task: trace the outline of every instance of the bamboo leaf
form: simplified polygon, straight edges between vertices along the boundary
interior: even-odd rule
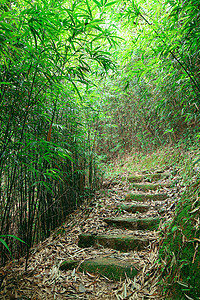
[[[102,5],[99,1],[95,0],[92,1],[95,2],[97,5],[99,9],[103,6]]]
[[[5,237],[11,237],[23,243],[26,243],[18,237],[14,235],[7,234],[5,235],[0,235],[0,238],[3,237],[7,238]]]
[[[108,7],[113,5],[119,2],[117,1],[114,1],[110,2],[106,4],[105,3],[105,7]]]
[[[0,237],[0,241],[9,252],[12,258],[12,255],[10,249],[5,241],[1,238]]]

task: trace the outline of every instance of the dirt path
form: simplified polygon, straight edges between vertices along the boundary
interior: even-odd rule
[[[16,299],[20,300],[31,299],[105,299],[164,299],[160,294],[158,285],[157,284],[160,280],[158,259],[159,231],[172,217],[177,199],[176,189],[171,187],[159,187],[155,190],[149,190],[147,187],[143,192],[138,185],[130,190],[130,184],[126,179],[128,174],[123,174],[114,180],[108,180],[104,182],[102,190],[96,193],[95,198],[89,203],[85,204],[71,215],[63,225],[59,228],[47,239],[32,249],[29,261],[28,270],[24,272],[25,261],[22,257],[19,262],[11,262],[1,270],[5,277],[1,286],[0,295],[0,299]],[[108,248],[97,242],[92,246],[83,248],[78,246],[79,236],[81,233],[97,236],[104,234],[112,236],[121,235],[133,236],[139,238],[147,239],[149,241],[142,250],[135,249],[123,252],[116,249]],[[114,281],[103,274],[98,272],[92,272],[86,269],[83,273],[80,271],[85,262],[92,260],[99,257],[114,259],[121,263],[126,264],[131,263],[133,268],[137,271],[137,275],[132,278],[128,278],[125,273],[125,278],[120,281]],[[109,225],[105,222],[105,218],[110,218],[114,219],[116,217],[133,219],[160,218],[159,224],[159,228],[155,230],[145,230],[117,226]],[[163,193],[168,196],[161,200],[147,199],[141,202],[130,200],[126,195],[131,193],[132,194],[146,194],[144,195]],[[148,206],[148,210],[144,212],[132,212],[124,210],[122,204],[133,205],[139,204]],[[78,262],[75,268],[71,270],[60,270],[60,267],[64,261],[68,261],[69,259]],[[158,184],[169,182],[169,179],[159,179]],[[143,175],[145,180],[150,180],[144,175]]]

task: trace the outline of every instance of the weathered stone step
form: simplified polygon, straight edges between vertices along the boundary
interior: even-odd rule
[[[166,193],[162,194],[138,194],[130,193],[125,196],[125,200],[128,201],[134,200],[135,201],[145,201],[149,200],[158,201],[162,201],[168,198],[168,195]]]
[[[154,173],[154,174],[138,175],[132,175],[127,178],[129,182],[135,182],[150,181],[150,182],[153,181],[159,181],[159,180],[168,178],[170,175],[170,173]]]
[[[136,183],[132,183],[129,187],[129,189],[138,189],[143,191],[154,190],[161,189],[166,187],[170,187],[170,183],[168,183],[164,184],[164,183],[157,184],[145,183],[147,184]]]
[[[80,264],[79,270],[82,272],[83,271],[87,271],[93,273],[98,273],[105,276],[110,279],[118,281],[122,279],[123,281],[126,277],[133,278],[138,272],[138,271],[134,266],[132,262],[124,261],[119,260],[119,259],[107,257],[100,257],[91,260],[85,261],[84,262]],[[69,260],[63,262],[60,267],[60,270],[71,270],[75,268],[79,265],[80,261]]]
[[[146,169],[147,170],[142,170],[141,173],[144,174],[150,174],[151,171],[151,174],[154,173],[165,173],[165,171],[161,169],[153,169],[151,168],[150,170]]]
[[[141,212],[145,212],[149,210],[149,206],[148,205],[140,204],[123,204],[120,206],[118,207],[122,210],[126,210],[125,211],[134,213],[138,212],[143,213]]]
[[[132,250],[137,250],[139,251],[143,249],[148,245],[149,241],[148,239],[141,238],[135,237],[132,235],[101,235],[97,236],[89,234],[81,234],[80,236],[79,234],[79,239],[78,246],[84,248],[100,244],[101,245],[107,248],[110,248],[125,252]]]
[[[105,218],[104,221],[109,225],[114,225],[118,227],[130,229],[135,230],[153,230],[158,228],[161,218],[143,218],[139,219],[133,218],[129,218],[117,217],[115,218]]]

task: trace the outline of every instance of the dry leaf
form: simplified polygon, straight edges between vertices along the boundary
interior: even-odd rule
[[[80,283],[79,288],[79,292],[83,293],[87,291],[86,290],[82,283]]]

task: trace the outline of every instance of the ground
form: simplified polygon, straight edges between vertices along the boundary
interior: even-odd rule
[[[121,207],[125,200],[125,196],[130,192],[129,184],[127,180],[128,174],[125,172],[114,178],[108,179],[104,182],[101,190],[97,191],[93,199],[89,200],[72,214],[66,218],[66,222],[61,226],[47,239],[31,249],[28,264],[28,268],[25,272],[25,259],[22,258],[18,261],[11,262],[2,268],[1,272],[5,277],[2,284],[0,294],[0,298],[5,300],[10,299],[32,299],[37,300],[44,299],[48,300],[55,299],[121,299],[166,299],[161,294],[160,287],[157,283],[161,280],[159,271],[160,267],[158,263],[158,248],[161,237],[160,233],[161,229],[164,230],[163,224],[169,222],[174,214],[175,204],[179,196],[178,191],[176,186],[170,187],[167,186],[155,191],[151,190],[147,192],[151,194],[161,192],[168,193],[168,198],[161,201],[145,200],[145,204],[151,208],[148,211],[140,213],[135,213],[124,211]],[[163,217],[158,230],[145,231],[135,230],[134,235],[138,237],[148,238],[150,242],[144,250],[140,251],[121,252],[117,250],[105,248],[99,244],[94,247],[82,248],[78,247],[78,235],[82,233],[103,234],[133,234],[131,230],[109,226],[104,222],[104,218],[113,217]],[[105,276],[99,274],[87,272],[80,272],[80,267],[83,262],[96,257],[108,257],[125,262],[130,260],[138,271],[137,275],[134,279],[126,278],[120,281],[113,281]],[[73,270],[63,271],[59,268],[62,262],[69,259],[76,260],[80,262]],[[161,182],[166,183],[168,179],[165,179]],[[136,194],[141,192],[135,189]]]

